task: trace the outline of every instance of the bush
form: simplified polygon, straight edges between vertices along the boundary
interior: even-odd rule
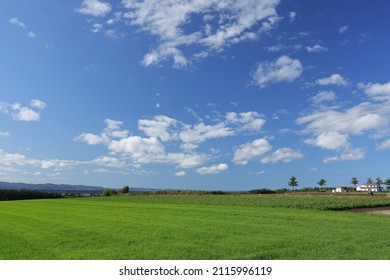
[[[111,189],[105,189],[102,194],[102,196],[110,196],[117,195],[117,192],[115,190]]]
[[[273,190],[269,190],[271,189],[262,188],[264,189],[258,189],[250,190],[249,193],[252,194],[273,194],[277,193]]]

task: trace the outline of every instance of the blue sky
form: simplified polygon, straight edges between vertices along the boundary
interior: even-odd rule
[[[95,0],[49,1],[5,0],[0,5],[0,180],[14,182],[83,184],[110,187],[132,186],[139,187],[226,190],[246,190],[256,188],[285,188],[291,175],[297,176],[299,187],[314,186],[321,177],[327,180],[326,186],[348,185],[354,175],[363,183],[368,177],[389,179],[390,125],[390,44],[388,12],[390,5],[387,1],[335,1],[221,0],[121,1]]]

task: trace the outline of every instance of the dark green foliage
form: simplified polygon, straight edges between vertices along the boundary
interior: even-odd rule
[[[129,193],[130,189],[129,186],[124,186],[123,188],[122,186],[121,193],[121,194],[125,194]]]
[[[35,199],[39,199],[56,198],[60,198],[64,197],[62,195],[58,193],[48,192],[43,192],[32,190],[24,190],[4,189],[0,189],[0,200],[14,200]]]
[[[276,191],[264,188],[260,189],[254,189],[249,191],[248,193],[253,194],[275,194],[276,192]]]
[[[102,194],[102,196],[111,196],[119,194],[114,190],[112,189],[105,189]]]

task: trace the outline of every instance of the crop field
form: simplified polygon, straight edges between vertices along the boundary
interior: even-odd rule
[[[224,259],[294,259],[298,260],[307,259],[325,260],[330,259],[390,259],[390,216],[365,213],[354,213],[341,210],[365,207],[390,206],[390,198],[374,196],[338,196],[230,195],[170,196],[122,196],[14,201],[0,201],[0,259],[6,260],[19,259],[87,259],[91,260],[104,259],[118,260],[123,259],[159,260]]]

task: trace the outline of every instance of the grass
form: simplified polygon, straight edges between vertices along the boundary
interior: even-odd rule
[[[390,198],[354,197],[301,197],[269,196],[238,196],[127,196],[69,199],[12,201],[0,202],[0,259],[175,259],[390,259],[390,217],[359,213],[323,210],[379,205],[390,205]]]

